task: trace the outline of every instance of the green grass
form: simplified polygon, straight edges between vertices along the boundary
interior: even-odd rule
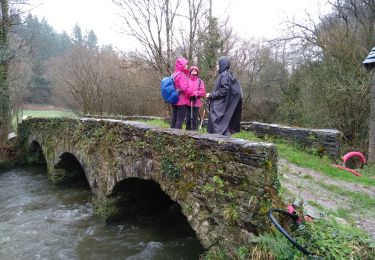
[[[44,117],[48,118],[53,117],[75,117],[75,115],[73,112],[69,111],[56,111],[50,110],[52,111],[34,110],[23,110],[23,116],[40,117]]]
[[[168,123],[163,120],[155,119],[151,120],[137,120],[140,122],[154,126],[160,127],[163,128],[168,128],[171,126]],[[199,133],[207,133],[207,132],[206,128],[203,128],[199,130]],[[185,129],[186,127],[185,122],[182,127],[182,129]]]
[[[330,159],[310,154],[299,149],[290,144],[282,143],[281,141],[277,141],[276,144],[278,148],[279,156],[285,158],[290,162],[302,167],[309,168],[322,173],[330,177],[337,179],[371,186],[375,186],[375,179],[372,177],[375,176],[375,168],[372,166],[366,166],[362,172],[363,175],[360,177],[355,176],[347,171],[339,169],[335,167]]]
[[[298,242],[314,255],[319,256],[315,259],[374,259],[375,253],[375,248],[374,241],[363,231],[352,225],[339,224],[333,217],[328,217],[317,219],[312,222],[308,222],[301,224],[297,227],[291,228],[288,231]],[[265,233],[254,239],[255,242],[258,242],[265,252],[271,252],[278,259],[304,259],[302,253],[292,246],[277,230],[276,233],[270,234]]]
[[[232,136],[232,137],[237,138],[243,139],[251,141],[263,142],[266,140],[263,140],[255,135],[254,133],[246,131],[242,131],[233,135]]]
[[[325,208],[321,205],[315,201],[311,200],[310,200],[306,203],[309,205],[314,207],[315,208],[316,208],[320,210],[325,210]]]
[[[75,117],[75,114],[71,111],[63,111],[43,110],[21,110],[23,111],[19,111],[19,120],[21,120],[22,116],[39,117],[45,118],[62,117],[67,117],[71,118]],[[16,129],[16,120],[17,120],[15,116],[12,120],[12,127],[15,131]]]
[[[137,120],[140,122],[150,125],[159,127],[164,128],[169,128],[169,124],[163,120],[159,119],[155,119],[151,120]]]
[[[365,193],[357,192],[350,191],[335,185],[328,185],[324,183],[321,182],[320,185],[324,188],[333,192],[338,195],[351,198],[353,200],[353,204],[351,207],[355,208],[356,210],[367,209],[371,209],[375,208],[375,198],[370,197],[369,195]]]
[[[361,177],[354,176],[354,175],[344,170],[339,169],[331,165],[333,164],[331,160],[325,157],[321,157],[317,155],[307,153],[307,152],[299,148],[295,145],[287,143],[285,141],[278,139],[271,139],[269,138],[261,139],[257,137],[252,133],[243,131],[232,136],[234,137],[252,141],[261,141],[272,142],[277,145],[278,151],[279,156],[285,158],[290,162],[295,164],[301,167],[312,169],[316,171],[320,172],[332,178],[338,179],[370,186],[375,186],[375,179],[373,178],[375,175],[375,167],[367,165],[360,171],[362,175]]]

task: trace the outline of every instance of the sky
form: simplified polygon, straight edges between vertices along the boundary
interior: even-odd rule
[[[66,31],[70,35],[75,24],[79,24],[83,32],[93,30],[97,36],[100,45],[105,44],[111,44],[115,47],[121,50],[130,50],[135,49],[136,43],[127,36],[118,32],[118,27],[124,24],[118,14],[117,7],[109,0],[29,0],[30,6],[30,13],[39,17],[40,19],[45,18],[52,27],[58,32]],[[272,38],[277,37],[280,32],[280,24],[288,18],[295,17],[302,20],[306,11],[315,15],[328,11],[327,4],[328,0],[213,0],[213,9],[214,15],[222,18],[229,17],[229,23],[237,33],[245,38]]]

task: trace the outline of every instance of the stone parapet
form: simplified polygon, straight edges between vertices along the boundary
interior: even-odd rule
[[[240,127],[244,130],[254,132],[259,137],[269,136],[276,137],[291,141],[298,144],[319,154],[328,156],[332,159],[336,159],[339,158],[341,151],[342,136],[343,136],[341,132],[333,129],[313,129],[293,127],[284,126],[276,124],[269,124],[257,122],[242,122]]]

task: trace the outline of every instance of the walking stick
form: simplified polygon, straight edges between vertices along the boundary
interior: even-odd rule
[[[191,115],[190,119],[190,123],[191,125],[190,126],[190,130],[193,130],[193,102],[191,99],[190,103],[191,107],[190,105],[191,109],[190,108],[191,112],[190,110],[190,117]]]
[[[209,112],[209,108],[210,104],[209,103],[209,99],[206,99],[205,103],[203,107],[204,108],[202,117],[201,118],[199,129],[201,130],[203,128],[203,124],[206,111],[207,111]]]
[[[202,128],[205,115],[206,109],[204,109],[203,112],[203,114],[201,118],[199,129],[201,130]]]

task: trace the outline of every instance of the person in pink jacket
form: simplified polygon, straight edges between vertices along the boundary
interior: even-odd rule
[[[178,58],[175,64],[175,70],[172,76],[174,79],[174,84],[176,89],[179,93],[179,99],[178,103],[172,106],[172,111],[171,128],[182,129],[182,125],[186,115],[187,109],[189,105],[191,96],[194,96],[195,93],[189,88],[188,69],[188,61],[184,58]]]
[[[189,88],[193,91],[194,95],[190,97],[190,102],[186,116],[186,130],[190,130],[197,131],[198,129],[198,117],[199,109],[202,105],[201,98],[205,96],[206,94],[205,85],[203,80],[199,78],[199,68],[195,66],[190,67]]]

